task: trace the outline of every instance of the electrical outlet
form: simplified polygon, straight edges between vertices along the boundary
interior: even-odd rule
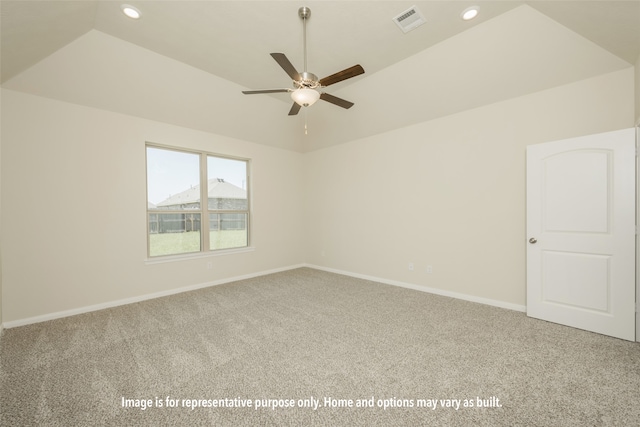
[[[433,267],[430,265],[428,265],[426,269],[426,271],[428,274],[432,274],[433,272]]]
[[[414,269],[414,265],[413,263],[409,263],[408,266],[409,271],[413,271]]]
[[[207,264],[207,269],[211,269],[213,268],[213,264],[212,261],[208,261]]]

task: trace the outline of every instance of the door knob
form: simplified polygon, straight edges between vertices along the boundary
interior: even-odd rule
[[[533,244],[537,243],[537,239],[533,237],[529,239],[529,243],[532,244]]]

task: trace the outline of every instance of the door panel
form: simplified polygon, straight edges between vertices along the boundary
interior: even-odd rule
[[[552,303],[606,313],[610,313],[610,256],[548,251],[544,251],[542,266],[543,271],[542,290],[542,300],[546,303]]]
[[[527,151],[527,239],[534,239],[527,243],[527,312],[529,316],[630,340],[635,340],[635,133],[633,129],[624,130],[530,146]]]
[[[543,228],[547,231],[592,233],[596,232],[605,233],[609,231],[610,204],[609,198],[610,190],[609,186],[612,181],[611,158],[612,150],[581,150],[563,153],[544,159],[544,191],[545,203]]]

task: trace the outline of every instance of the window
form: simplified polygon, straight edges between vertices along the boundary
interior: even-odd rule
[[[147,189],[148,257],[154,257],[203,252],[244,247],[248,246],[249,210],[248,183],[248,160],[223,157],[209,153],[182,150],[152,145],[146,145]]]

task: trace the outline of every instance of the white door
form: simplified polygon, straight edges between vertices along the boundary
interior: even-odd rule
[[[527,152],[527,315],[533,317],[628,340],[635,341],[635,129],[624,130],[528,146]]]

